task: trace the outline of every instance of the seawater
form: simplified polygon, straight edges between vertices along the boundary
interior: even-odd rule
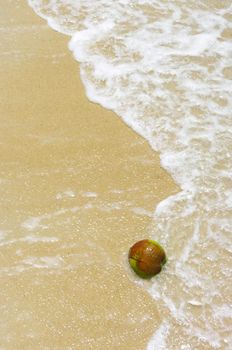
[[[232,7],[230,1],[183,0],[179,1],[133,0],[106,1],[56,0],[29,0],[29,5],[54,29],[71,37],[69,48],[80,65],[82,78],[88,98],[115,112],[131,127],[148,141],[153,149],[159,152],[162,165],[172,176],[181,189],[179,193],[164,200],[154,209],[154,216],[150,229],[150,234],[167,248],[169,259],[165,272],[149,283],[137,281],[150,293],[157,303],[163,321],[147,345],[147,350],[176,349],[232,349],[231,324],[231,239],[232,219],[231,210],[232,198],[231,187],[232,122],[231,118],[232,102],[232,43]]]

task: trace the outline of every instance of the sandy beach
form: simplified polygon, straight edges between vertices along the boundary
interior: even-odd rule
[[[16,2],[1,0],[0,26],[1,30],[0,55],[1,85],[1,154],[1,224],[0,231],[1,253],[0,257],[1,277],[0,305],[1,309],[0,334],[0,348],[8,350],[45,349],[92,349],[143,350],[160,321],[160,316],[150,295],[136,283],[136,278],[127,265],[127,251],[135,241],[149,236],[149,226],[155,205],[169,195],[179,190],[170,177],[161,167],[158,154],[153,152],[146,141],[129,128],[114,114],[87,100],[79,75],[78,65],[67,48],[69,38],[51,30],[41,18],[37,17],[24,1]]]

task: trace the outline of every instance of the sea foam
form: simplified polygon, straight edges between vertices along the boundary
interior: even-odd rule
[[[164,321],[148,344],[148,349],[232,349],[228,322],[231,316],[228,306],[231,301],[229,287],[231,280],[231,271],[228,267],[231,262],[231,231],[232,227],[231,210],[232,197],[231,190],[231,151],[232,69],[232,54],[230,17],[232,9],[230,1],[182,0],[177,1],[139,0],[100,1],[76,0],[28,0],[30,4],[39,15],[47,20],[49,25],[56,30],[71,36],[69,47],[75,57],[81,64],[81,75],[89,99],[115,112],[131,127],[148,141],[153,149],[160,152],[161,163],[181,188],[181,192],[161,202],[155,210],[152,231],[153,237],[165,245],[169,256],[169,260],[165,272],[149,286],[144,285],[155,299]]]

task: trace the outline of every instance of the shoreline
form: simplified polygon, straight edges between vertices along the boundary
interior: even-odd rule
[[[79,75],[77,62],[72,58],[67,46],[67,37],[54,31],[25,4],[21,4],[16,7],[6,0],[1,16],[1,27],[5,28],[1,59],[2,123],[1,130],[2,148],[1,157],[3,186],[1,190],[2,226],[4,248],[0,264],[2,271],[1,280],[3,287],[1,293],[4,324],[0,327],[1,345],[9,349],[32,347],[36,350],[47,347],[55,349],[73,346],[88,349],[101,349],[105,347],[113,349],[144,349],[161,320],[154,301],[146,291],[135,283],[136,278],[125,263],[128,249],[136,241],[149,234],[148,230],[154,208],[163,199],[178,191],[170,176],[160,166],[159,155],[152,150],[148,144],[113,113],[87,100]]]

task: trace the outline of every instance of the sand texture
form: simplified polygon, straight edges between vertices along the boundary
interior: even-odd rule
[[[136,240],[148,237],[153,209],[158,202],[178,190],[172,180],[160,166],[158,154],[154,153],[146,142],[129,128],[114,114],[88,101],[79,76],[78,66],[67,47],[68,38],[51,30],[42,19],[36,16],[24,1],[1,0],[0,26],[1,30],[0,53],[1,66],[0,145],[1,192],[0,196],[1,212],[0,243],[1,247],[0,262],[0,279],[1,283],[0,298],[1,315],[0,328],[0,348],[8,350],[67,349],[113,349],[138,350],[145,349],[147,342],[159,324],[160,318],[153,300],[142,287],[135,283],[136,278],[127,265],[127,251]]]

